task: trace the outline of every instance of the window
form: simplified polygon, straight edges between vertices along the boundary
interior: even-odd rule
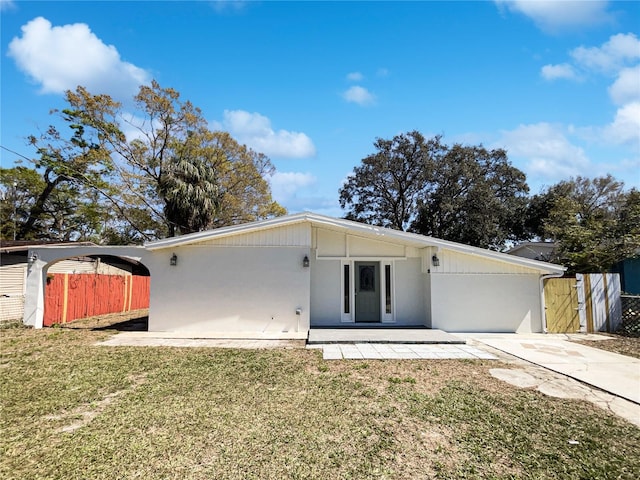
[[[359,281],[359,291],[369,291],[373,292],[376,290],[375,285],[376,285],[375,276],[375,267],[370,265],[359,266],[360,271],[359,272],[360,276]]]
[[[347,314],[350,313],[350,267],[348,263],[343,266],[343,276],[344,274],[343,282],[344,288],[343,293],[344,299],[343,297],[344,308],[343,312]]]
[[[385,314],[392,314],[391,296],[392,298],[391,291],[392,291],[391,286],[391,265],[385,265],[385,306]]]

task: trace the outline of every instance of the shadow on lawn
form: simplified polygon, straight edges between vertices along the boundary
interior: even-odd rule
[[[130,331],[148,331],[148,317],[146,316],[144,317],[136,318],[123,321],[115,323],[110,325],[106,325],[93,328],[92,330],[98,330],[96,331],[105,330]]]
[[[107,330],[126,331],[148,331],[148,316],[142,316],[133,318],[120,315],[111,315],[98,318],[74,321],[67,324],[59,325],[63,328],[82,330],[103,331]]]

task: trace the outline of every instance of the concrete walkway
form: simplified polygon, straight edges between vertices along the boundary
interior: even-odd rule
[[[497,357],[479,348],[462,344],[395,344],[387,343],[379,344],[375,343],[337,344],[331,344],[307,345],[308,349],[322,349],[324,360],[357,359],[466,359],[497,359]]]
[[[310,328],[308,338],[307,344],[367,344],[365,343],[388,344],[464,344],[465,340],[453,335],[437,329],[416,328],[382,328]]]
[[[532,363],[575,379],[640,405],[640,360],[630,357],[567,341],[563,335],[540,334],[534,335],[502,334],[456,334],[462,338],[472,339],[478,342]]]
[[[305,344],[305,340],[287,339],[255,338],[226,338],[220,337],[214,338],[200,337],[198,338],[188,337],[183,334],[175,334],[168,332],[120,332],[103,341],[97,343],[96,345],[103,346],[132,346],[195,347],[237,348],[246,349],[299,348],[304,348]]]

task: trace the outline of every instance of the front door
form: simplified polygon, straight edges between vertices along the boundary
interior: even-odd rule
[[[355,262],[355,322],[380,322],[380,266],[379,262]]]

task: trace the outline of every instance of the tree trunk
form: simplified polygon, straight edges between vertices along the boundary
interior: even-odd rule
[[[45,175],[46,186],[39,196],[29,213],[29,216],[27,220],[21,227],[17,235],[17,239],[25,239],[33,230],[35,222],[41,217],[44,212],[44,206],[51,194],[59,184],[66,180],[66,177],[60,176],[56,177],[53,181],[49,180],[49,174],[52,170],[48,169]]]

